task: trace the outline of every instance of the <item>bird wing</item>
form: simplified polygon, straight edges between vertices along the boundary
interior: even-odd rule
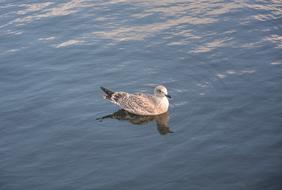
[[[150,95],[145,94],[141,93],[135,94],[131,94],[123,92],[115,92],[111,98],[112,102],[118,105],[122,108],[130,112],[135,114],[142,115],[152,114],[155,112],[155,108],[156,104],[152,96]]]

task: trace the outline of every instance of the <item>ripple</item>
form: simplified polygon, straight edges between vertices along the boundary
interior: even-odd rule
[[[83,41],[79,40],[70,40],[66,41],[55,46],[58,48],[66,47],[76,45],[83,43]]]
[[[253,74],[257,71],[249,69],[248,69],[244,70],[240,70],[238,71],[232,70],[227,70],[223,73],[217,73],[216,75],[219,79],[223,79],[227,77],[228,75],[232,75],[239,76],[249,74]]]
[[[266,37],[265,40],[268,41],[269,41],[276,45],[276,48],[282,49],[282,36],[280,35],[274,34],[269,37]]]
[[[275,61],[270,63],[272,64],[270,65],[281,65],[282,63],[281,61]]]
[[[229,43],[226,43],[232,39],[230,38],[226,38],[228,39],[216,39],[210,42],[204,44],[191,51],[191,52],[196,53],[204,53],[209,52],[217,48],[223,47],[227,45]]]
[[[23,10],[19,10],[16,14],[22,15],[26,15],[33,12],[39,12],[36,14],[30,15],[15,19],[16,20],[11,23],[15,22],[18,25],[24,25],[31,22],[44,18],[58,16],[64,16],[72,14],[77,12],[80,8],[92,6],[94,6],[81,0],[72,0],[69,2],[65,3],[61,3],[52,7],[49,6],[54,4],[52,2],[38,3],[27,5],[24,6],[27,7]]]
[[[188,16],[187,16],[175,19],[170,19],[163,22],[161,22],[136,26],[129,26],[120,25],[122,26],[117,26],[108,31],[103,31],[93,32],[92,34],[97,37],[114,40],[117,41],[127,41],[134,40],[136,41],[143,40],[146,38],[150,37],[163,30],[166,30],[173,27],[183,24],[194,24],[192,25],[201,24],[209,24],[214,22],[217,20],[210,18],[201,18],[201,19],[194,17]],[[190,36],[194,36],[192,35],[190,34]]]
[[[25,8],[26,6],[26,9],[17,11],[17,14],[21,15],[25,15],[25,14],[38,11],[42,10],[52,4],[54,3],[52,2],[46,2],[42,3],[37,3],[24,5]]]

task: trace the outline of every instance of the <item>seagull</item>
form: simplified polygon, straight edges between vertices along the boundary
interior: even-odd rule
[[[169,103],[168,98],[172,98],[171,97],[168,93],[166,87],[162,85],[158,85],[154,90],[154,95],[147,94],[141,93],[136,93],[132,94],[125,92],[114,92],[106,88],[102,87],[99,87],[105,92],[104,99],[108,100],[113,103],[116,104],[123,109],[133,114],[146,116],[147,115],[159,115],[168,111]]]

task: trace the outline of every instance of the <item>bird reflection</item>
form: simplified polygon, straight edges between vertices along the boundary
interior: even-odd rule
[[[168,125],[169,119],[169,113],[167,112],[159,115],[153,116],[142,116],[133,114],[126,111],[122,109],[119,110],[111,114],[101,117],[97,118],[97,120],[102,121],[105,119],[110,119],[125,120],[132,124],[137,125],[143,125],[153,121],[157,122],[156,123],[157,129],[160,134],[163,135],[170,133],[173,133],[170,129]]]

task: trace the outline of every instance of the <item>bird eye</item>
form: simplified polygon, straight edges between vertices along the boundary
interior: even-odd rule
[[[162,92],[159,88],[158,91],[160,94]]]

